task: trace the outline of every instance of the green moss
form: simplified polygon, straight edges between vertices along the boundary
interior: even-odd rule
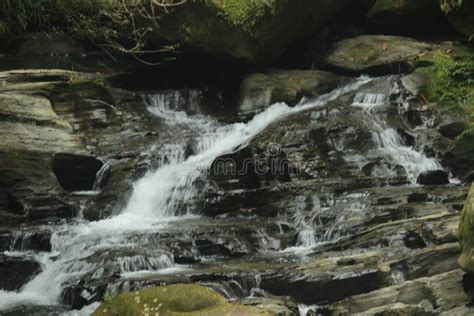
[[[180,284],[151,288],[140,291],[120,294],[104,302],[93,314],[93,316],[132,315],[158,315],[162,316],[173,315],[243,315],[266,315],[263,312],[255,308],[230,304],[220,295],[208,288],[193,284]]]
[[[281,12],[284,7],[286,1],[264,0],[211,0],[209,3],[217,9],[221,15],[225,17],[229,24],[239,26],[243,26],[245,30],[251,33],[255,31],[255,26],[262,17],[274,16]]]
[[[118,17],[116,15],[120,9],[119,2],[115,0],[33,0],[5,0],[0,2],[0,18],[2,25],[0,28],[0,37],[10,36],[14,36],[24,31],[50,31],[59,30],[74,31],[79,36],[89,35],[90,30],[99,26],[100,19],[107,17]]]
[[[427,82],[420,93],[430,102],[436,103],[440,111],[458,114],[466,114],[473,115],[474,105],[474,52],[460,49],[461,50],[448,54],[441,50],[437,50],[429,54],[420,61],[421,66],[417,68],[416,73],[423,75],[427,78]]]
[[[416,73],[424,76],[427,80],[420,93],[425,98],[431,103],[434,104],[440,115],[448,120],[460,120],[465,122],[467,129],[455,139],[450,148],[447,158],[452,169],[456,176],[463,178],[467,176],[470,172],[474,170],[474,51],[466,47],[454,46],[456,47],[438,49],[422,57],[419,61]]]

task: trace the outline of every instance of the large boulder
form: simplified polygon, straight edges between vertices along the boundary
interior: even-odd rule
[[[458,260],[458,262],[462,269],[470,273],[474,273],[474,185],[473,185],[466,200],[461,216],[459,226],[459,240],[462,248],[462,252]]]
[[[107,299],[93,314],[93,316],[133,315],[188,315],[271,315],[255,307],[251,307],[229,303],[220,295],[211,289],[197,285],[191,284],[178,284],[151,288],[136,292],[123,293],[111,299]]]
[[[440,185],[449,184],[449,178],[448,173],[444,170],[430,170],[432,171],[427,171],[423,172],[418,176],[417,181],[418,184],[427,185]]]
[[[21,287],[27,283],[30,278],[39,273],[41,269],[40,264],[32,260],[28,259],[7,256],[2,254],[0,257],[0,289],[9,291],[13,291],[21,289]]]
[[[432,45],[409,38],[393,36],[373,35],[363,35],[356,37],[343,40],[338,42],[333,46],[332,50],[325,58],[323,62],[330,67],[347,72],[354,73],[397,73],[413,69],[414,65],[414,60],[417,56],[426,52],[432,49]]]
[[[327,0],[282,0],[256,1],[212,0],[203,2],[189,2],[183,5],[176,7],[174,11],[162,18],[159,23],[159,28],[155,29],[151,41],[167,40],[191,46],[216,55],[226,55],[253,63],[269,64],[282,54],[293,41],[318,30],[334,18],[341,9],[347,4],[346,0],[337,1]]]
[[[440,0],[441,9],[448,17],[449,21],[453,24],[457,31],[467,38],[471,39],[474,35],[474,2],[467,0]]]
[[[395,34],[403,34],[424,33],[429,32],[433,33],[443,29],[446,23],[445,18],[441,12],[438,0],[377,0],[375,4],[368,14],[368,20],[371,27],[374,31]]]

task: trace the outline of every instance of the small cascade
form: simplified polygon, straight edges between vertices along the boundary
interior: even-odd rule
[[[348,194],[344,194],[338,197],[330,196],[325,197],[324,201],[315,195],[311,197],[311,203],[312,209],[308,212],[306,209],[307,204],[302,204],[294,217],[294,223],[299,229],[295,246],[284,249],[283,252],[296,252],[305,254],[313,250],[326,244],[336,242],[342,238],[353,233],[357,226],[361,224],[365,220],[369,207],[366,201],[368,194],[364,193],[352,193]],[[298,203],[298,197],[295,202]]]
[[[195,125],[204,124],[206,125],[214,122],[210,122],[210,118],[199,114],[200,110],[199,102],[202,97],[200,92],[196,90],[191,90],[186,93],[184,91],[176,90],[167,90],[156,93],[147,95],[144,96],[144,100],[147,106],[147,110],[154,115],[164,120],[170,124],[176,124],[180,125],[189,124]],[[192,116],[188,115],[188,112],[196,114]]]
[[[304,229],[298,233],[297,242],[297,247],[307,248],[311,248],[317,245],[316,239],[315,237],[315,233],[314,229]]]
[[[353,106],[358,106],[369,110],[374,107],[380,106],[386,103],[388,99],[388,98],[385,94],[381,93],[357,93],[354,98]]]
[[[116,259],[120,267],[120,271],[123,273],[130,272],[159,270],[163,269],[170,268],[175,264],[170,256],[163,254],[157,257],[151,257],[139,255],[123,257],[120,257]]]
[[[312,305],[298,304],[298,308],[299,314],[301,316],[317,315],[316,312],[319,307],[318,305]]]
[[[390,101],[388,95],[380,93],[356,93],[352,105],[361,108],[370,116],[366,121],[371,123],[373,129],[372,133],[374,142],[384,156],[391,160],[391,162],[404,168],[407,178],[412,184],[416,184],[416,181],[419,174],[425,171],[443,169],[441,165],[436,159],[428,157],[421,152],[417,151],[413,147],[405,145],[401,136],[396,129],[388,127],[385,119],[378,109],[385,106],[390,106]]]
[[[93,191],[97,192],[101,191],[106,182],[109,175],[111,166],[108,162],[105,162],[99,170],[96,175],[96,178],[93,185]]]
[[[265,297],[266,294],[264,290],[262,289],[261,288],[261,276],[260,274],[256,274],[255,276],[255,280],[254,285],[251,289],[250,292],[249,297]]]

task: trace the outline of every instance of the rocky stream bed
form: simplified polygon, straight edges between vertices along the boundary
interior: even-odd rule
[[[178,314],[194,307],[177,307],[176,299],[165,294],[168,289],[208,307],[208,315],[466,315],[473,314],[474,277],[461,271],[457,260],[462,250],[458,241],[458,226],[474,172],[471,155],[471,114],[464,108],[437,106],[435,84],[448,84],[439,70],[472,57],[472,49],[452,41],[421,41],[395,36],[364,35],[337,42],[321,63],[320,70],[263,70],[232,79],[230,84],[176,82],[170,85],[143,83],[153,77],[148,73],[128,73],[43,69],[37,59],[29,69],[12,66],[26,62],[9,55],[0,58],[0,315],[108,315],[115,300],[140,302],[138,291],[160,285],[157,295]],[[460,94],[472,95],[472,84],[458,88]]]

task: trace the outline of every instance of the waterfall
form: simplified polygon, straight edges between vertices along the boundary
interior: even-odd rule
[[[444,169],[441,165],[435,158],[431,158],[416,150],[413,147],[405,145],[402,138],[396,129],[388,127],[383,116],[377,112],[377,109],[384,106],[389,106],[389,99],[387,95],[379,93],[357,93],[355,97],[352,105],[363,109],[368,115],[367,121],[372,125],[373,131],[373,139],[383,156],[387,157],[392,162],[404,168],[407,178],[412,184],[416,184],[417,177],[421,172],[440,169]]]
[[[297,241],[297,247],[310,248],[314,247],[317,244],[315,236],[315,232],[314,229],[303,229],[305,230],[301,230],[298,234]]]
[[[97,268],[103,263],[89,260],[95,255],[112,250],[133,249],[141,244],[130,241],[129,237],[137,233],[155,232],[188,215],[199,212],[185,203],[200,193],[195,182],[205,175],[206,170],[217,157],[230,152],[248,142],[272,123],[287,116],[306,110],[322,106],[348,92],[356,90],[372,79],[361,78],[351,83],[313,100],[306,101],[292,108],[283,103],[274,104],[248,122],[228,125],[220,125],[213,120],[201,115],[189,116],[183,112],[175,111],[165,97],[159,95],[146,97],[148,110],[171,126],[190,126],[196,130],[198,134],[195,153],[186,158],[184,146],[174,148],[162,166],[155,170],[151,170],[135,183],[132,195],[128,203],[121,212],[113,217],[96,222],[85,222],[79,220],[52,228],[54,232],[51,238],[52,251],[48,255],[43,265],[43,270],[29,282],[18,292],[0,291],[0,310],[21,304],[50,305],[58,304],[63,290],[68,283],[94,271],[98,273],[104,272]],[[170,254],[166,255],[150,253],[140,257],[132,256],[118,261],[123,271],[127,273],[143,270],[169,269],[174,263]]]
[[[103,187],[104,184],[106,180],[106,178],[110,170],[110,164],[107,162],[105,162],[96,174],[96,178],[93,185],[93,191],[99,192]]]

